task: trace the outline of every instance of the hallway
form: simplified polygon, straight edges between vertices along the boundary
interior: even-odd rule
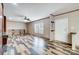
[[[17,36],[11,37],[8,38],[8,43],[6,48],[5,46],[4,51],[5,49],[4,55],[79,55],[79,50],[75,50],[75,51],[71,49],[71,45],[59,42],[55,41],[56,42],[50,42],[46,39],[34,36],[28,35],[24,36],[19,36],[15,37]],[[7,51],[6,49],[7,48]]]

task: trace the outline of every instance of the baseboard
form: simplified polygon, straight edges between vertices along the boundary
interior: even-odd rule
[[[31,35],[36,36],[42,38],[43,38],[50,41],[50,38],[45,37],[33,34],[27,33],[27,35]],[[73,45],[71,43],[59,41],[60,40],[54,40],[55,42],[59,42],[63,44]]]
[[[73,45],[71,43],[59,41],[60,40],[54,40],[55,42],[59,42],[63,44]]]
[[[26,34],[36,36],[42,38],[43,38],[47,40],[49,40],[49,38],[38,35],[28,33]]]
[[[35,36],[46,39],[47,40],[49,40],[49,38],[37,35],[31,34],[34,36]]]

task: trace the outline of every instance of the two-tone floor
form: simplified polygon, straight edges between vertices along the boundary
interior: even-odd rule
[[[17,36],[11,37],[8,38],[8,42],[7,46],[4,47],[4,55],[79,55],[79,50],[75,50],[75,51],[71,49],[71,45],[59,42],[54,42],[56,41],[51,42],[46,39],[34,36],[28,35],[24,36],[19,36],[15,37]]]

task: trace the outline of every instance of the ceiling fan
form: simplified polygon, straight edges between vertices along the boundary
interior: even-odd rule
[[[30,19],[25,16],[24,15],[24,20],[31,21]]]
[[[14,16],[21,17],[25,20],[30,21],[32,21],[24,15],[17,14]]]

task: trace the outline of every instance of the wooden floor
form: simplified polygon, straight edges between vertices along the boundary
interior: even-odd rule
[[[13,36],[15,37],[10,37],[8,38],[8,42],[7,46],[4,46],[4,55],[79,55],[79,51],[77,49],[76,51],[72,50],[70,45],[58,42],[50,42],[47,40],[43,38],[33,36],[27,35],[25,36],[19,36],[17,37]]]

